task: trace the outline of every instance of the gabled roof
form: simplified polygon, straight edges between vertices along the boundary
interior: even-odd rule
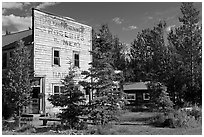
[[[20,40],[31,35],[32,35],[32,30],[27,30],[19,32],[6,35],[3,35],[2,38],[2,47],[3,47],[12,43]]]
[[[147,83],[149,82],[136,82],[132,83],[128,83],[124,85],[123,86],[124,90],[148,90]]]

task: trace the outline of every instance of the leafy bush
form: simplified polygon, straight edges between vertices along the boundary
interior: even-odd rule
[[[36,130],[34,126],[32,125],[25,125],[21,127],[17,129],[16,128],[16,132],[22,132],[29,131],[34,133],[35,131],[36,133]]]
[[[201,125],[202,117],[201,112],[202,114],[201,110],[195,109],[190,110],[192,111],[180,109],[179,110],[175,110],[175,111],[164,114],[165,113],[159,114],[152,120],[152,124],[156,125],[154,126],[167,127],[173,128],[182,127],[196,127]]]
[[[202,118],[202,109],[196,106],[194,106],[194,108],[193,106],[191,111],[187,111],[188,115],[192,116],[197,120],[198,120]]]
[[[92,134],[97,135],[112,135],[116,134],[116,131],[112,129],[112,125],[109,124],[105,126],[103,125],[98,125],[91,128],[87,131],[87,134],[91,134],[94,135]]]
[[[14,122],[9,121],[5,120],[2,120],[2,130],[4,131],[8,130],[12,130],[16,128],[17,126],[18,125]]]

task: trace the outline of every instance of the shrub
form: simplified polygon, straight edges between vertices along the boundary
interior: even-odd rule
[[[103,125],[98,125],[90,128],[87,132],[87,134],[102,135],[111,135],[116,134],[116,131],[112,129],[112,125],[110,124],[109,124],[105,126]]]
[[[152,118],[151,122],[149,123],[151,123],[155,126],[158,127],[162,127],[166,119],[165,115],[163,114],[158,114],[153,118]]]
[[[202,118],[202,109],[196,106],[192,107],[192,110],[187,112],[189,116],[190,115],[192,116],[197,120],[198,120]]]
[[[27,131],[34,132],[36,131],[35,127],[32,125],[25,125],[21,127],[17,129],[16,128],[16,132],[23,132]]]
[[[13,122],[5,120],[2,120],[2,130],[4,131],[8,130],[12,130],[16,128],[18,125],[14,122],[16,121]]]
[[[188,111],[180,109],[164,114],[165,113],[159,114],[152,120],[152,124],[156,126],[165,127],[175,128],[182,127],[196,127],[200,125],[201,125],[202,117],[203,116],[199,114],[202,112],[198,111]]]

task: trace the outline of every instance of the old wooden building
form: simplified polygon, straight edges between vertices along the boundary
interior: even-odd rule
[[[141,106],[148,105],[151,101],[150,92],[147,85],[147,82],[135,82],[131,83],[128,83],[124,84],[123,89],[124,87],[124,91],[126,94],[126,98],[128,102],[129,100],[129,105],[134,106]]]
[[[35,9],[32,9],[32,29],[3,36],[2,41],[3,46],[2,49],[2,66],[4,72],[8,67],[8,59],[11,55],[12,51],[15,47],[15,42],[21,40],[25,41],[26,46],[30,47],[31,51],[32,59],[32,68],[34,72],[32,83],[33,91],[32,100],[32,104],[29,109],[25,109],[26,113],[47,113],[55,111],[51,103],[47,100],[49,95],[56,94],[60,94],[61,86],[62,86],[61,81],[68,73],[69,66],[73,65],[78,75],[76,76],[77,81],[82,79],[81,75],[81,71],[86,70],[90,67],[89,63],[91,62],[92,58],[90,52],[92,49],[92,27],[84,24],[79,23],[71,18],[58,16]]]

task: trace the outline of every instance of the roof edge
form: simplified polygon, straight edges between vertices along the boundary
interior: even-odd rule
[[[32,29],[26,29],[28,30],[24,30],[15,32],[9,34],[1,35],[3,36],[1,37],[6,36],[12,35],[20,33],[27,31],[32,31]]]

